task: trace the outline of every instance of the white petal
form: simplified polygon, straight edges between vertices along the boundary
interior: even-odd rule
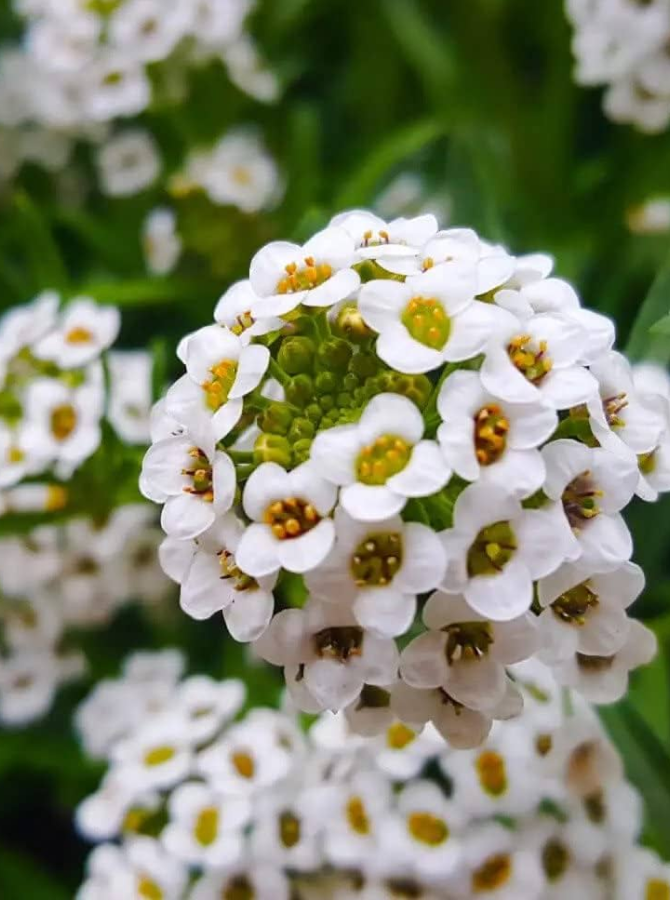
[[[442,544],[436,533],[429,527],[419,523],[407,523],[404,528],[403,543],[403,563],[393,582],[394,586],[407,593],[422,593],[435,589],[440,583],[444,575],[446,564],[446,555]]]
[[[469,359],[484,351],[488,340],[492,332],[495,322],[491,309],[488,305],[479,301],[475,301],[452,319],[450,335],[443,350],[443,358],[450,362],[457,362]]]
[[[212,417],[211,424],[211,430],[213,435],[214,441],[219,441],[228,435],[238,423],[243,411],[243,403],[242,399],[231,399],[218,409]]]
[[[263,524],[251,523],[244,533],[236,550],[236,561],[241,570],[254,577],[260,577],[274,573],[281,567],[278,555],[278,543],[269,526]]]
[[[478,621],[482,618],[469,606],[461,594],[449,594],[442,591],[437,591],[428,598],[423,610],[422,617],[425,625],[429,628],[438,631],[451,624],[470,621]]]
[[[244,396],[254,390],[259,384],[267,369],[270,357],[270,353],[267,347],[255,344],[244,348],[240,356],[238,368],[234,382],[229,394],[231,400]]]
[[[533,587],[531,578],[525,565],[518,559],[513,557],[505,566],[503,571],[494,575],[484,575],[471,578],[464,590],[464,595],[469,605],[482,615],[494,621],[507,621],[518,617],[529,610],[533,597]]]
[[[301,246],[283,241],[276,241],[268,244],[256,253],[250,264],[250,282],[253,289],[260,298],[275,295],[278,283],[285,275],[285,265],[301,261]]]
[[[392,393],[383,393],[374,397],[367,405],[359,422],[358,427],[362,444],[372,444],[377,437],[385,435],[393,435],[401,438],[411,445],[416,444],[423,437],[424,425],[422,416],[416,405],[410,400],[398,394]]]
[[[538,640],[536,620],[532,614],[528,614],[511,621],[497,623],[494,632],[494,642],[492,651],[497,661],[508,665],[519,662],[532,656],[538,646]]]
[[[225,607],[231,600],[232,588],[229,582],[222,580],[222,575],[219,557],[202,552],[196,554],[180,593],[180,602],[183,610],[194,619],[203,620],[208,618]]]
[[[541,488],[545,480],[546,470],[544,461],[539,451],[535,450],[517,450],[507,449],[498,461],[490,465],[481,467],[480,477],[483,484],[494,484],[507,489],[509,493],[517,497],[524,498],[529,496]]]
[[[277,542],[277,553],[281,566],[288,571],[296,573],[303,573],[317,567],[326,557],[332,548],[335,537],[335,527],[332,519],[323,519],[317,526],[302,536]]]
[[[364,668],[364,677],[366,682],[373,685],[384,686],[394,683],[398,676],[399,653],[395,640],[376,636],[366,632],[363,647],[363,655],[361,661]]]
[[[545,376],[540,385],[540,391],[543,397],[548,400],[560,411],[586,402],[597,388],[597,383],[588,370],[578,366],[572,366],[564,369],[554,369]]]
[[[356,479],[356,471],[355,462],[361,447],[361,442],[358,428],[354,425],[344,425],[327,429],[318,433],[314,439],[310,451],[310,461],[327,479],[335,484],[344,485],[353,483]]]
[[[631,535],[622,516],[617,514],[611,516],[600,514],[589,521],[578,536],[582,551],[580,562],[586,567],[590,567],[595,572],[603,572],[614,568],[631,558],[633,548]]]
[[[449,676],[449,668],[446,657],[446,635],[439,631],[430,631],[420,635],[409,643],[400,656],[400,674],[403,681],[410,686],[423,689],[440,687],[446,683]]]
[[[392,492],[386,485],[367,485],[360,483],[355,483],[342,488],[340,494],[340,502],[348,514],[359,521],[372,522],[386,519],[400,512],[406,503],[406,497]]]
[[[236,592],[232,602],[223,611],[223,616],[229,632],[236,641],[245,643],[257,640],[266,629],[272,617],[274,606],[274,599],[271,591],[259,589],[254,589],[248,591]]]
[[[245,485],[243,496],[243,505],[246,513],[252,520],[261,521],[268,506],[275,501],[289,498],[291,494],[288,474],[279,464],[268,462],[259,466],[251,475]]]
[[[534,403],[541,397],[537,388],[523,376],[521,372],[513,366],[505,349],[491,344],[485,351],[485,358],[480,371],[480,377],[485,388],[491,393],[511,403]]]
[[[411,293],[405,285],[395,280],[372,280],[361,287],[358,303],[359,312],[368,326],[377,332],[381,332],[392,323],[399,321],[401,312],[411,298]]]
[[[395,637],[405,633],[412,624],[416,610],[416,597],[412,594],[404,594],[392,587],[373,587],[360,590],[354,604],[354,613],[360,625],[374,634],[384,637]]]
[[[561,527],[557,529],[558,511],[551,507],[534,510],[525,510],[514,524],[514,530],[518,541],[519,551],[534,580],[545,577],[558,568],[574,550],[574,543],[568,529]]]
[[[217,450],[214,456],[212,467],[212,485],[214,497],[213,505],[217,515],[227,512],[231,507],[234,499],[236,486],[236,473],[234,464],[226,453]]]
[[[204,501],[196,495],[187,493],[182,494],[168,498],[163,509],[161,517],[161,526],[168,536],[183,540],[193,538],[204,532],[214,522],[215,514],[213,504]]]
[[[376,347],[377,355],[392,368],[407,374],[419,374],[434,370],[443,364],[445,356],[442,352],[427,346],[412,338],[405,326],[399,322],[395,322],[386,327],[377,340]]]
[[[321,516],[328,515],[337,501],[337,489],[330,481],[326,481],[320,474],[316,466],[310,462],[304,462],[289,473],[289,479],[291,495],[310,502]]]
[[[341,269],[319,286],[308,291],[302,301],[306,307],[329,307],[348,297],[357,289],[360,283],[360,277],[356,271],[349,269]]]
[[[305,665],[304,676],[305,685],[316,701],[325,708],[333,710],[340,710],[356,700],[359,695],[363,685],[363,680],[357,668],[351,665],[334,660],[326,659],[318,659]]]
[[[544,447],[541,452],[545,460],[547,474],[544,491],[552,500],[560,500],[565,489],[577,476],[589,470],[592,460],[590,449],[577,441],[562,439],[553,442]]]
[[[422,440],[414,446],[409,462],[402,471],[387,480],[387,487],[394,492],[409,497],[422,497],[435,493],[443,488],[451,478],[451,473],[440,451],[439,446],[435,441]]]
[[[453,698],[467,707],[480,710],[485,710],[497,705],[504,695],[506,688],[506,677],[504,668],[492,658],[485,656],[479,659],[455,661],[449,668],[449,675],[444,687]]]
[[[265,631],[254,646],[261,658],[274,665],[296,665],[300,663],[304,652],[305,628],[305,613],[298,609],[287,609],[276,614]]]
[[[518,450],[534,448],[545,442],[553,433],[558,425],[558,418],[555,410],[550,404],[542,403],[529,405],[521,404],[514,404],[504,411],[510,422],[510,430],[507,436],[507,446]]]

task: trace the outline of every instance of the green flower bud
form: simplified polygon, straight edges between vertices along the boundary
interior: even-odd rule
[[[319,345],[317,353],[318,361],[324,368],[342,372],[346,371],[352,356],[353,350],[348,342],[339,338],[332,338]]]
[[[351,372],[350,372],[345,375],[342,383],[344,390],[351,392],[355,391],[356,388],[360,386],[360,380],[358,376]]]
[[[311,338],[301,335],[283,339],[279,350],[277,360],[280,366],[290,375],[309,372],[312,370],[315,351],[315,345]]]
[[[364,342],[372,337],[374,333],[365,323],[361,315],[355,302],[351,302],[344,305],[339,311],[333,325],[333,330],[348,341],[356,344]]]
[[[308,405],[314,395],[314,384],[312,378],[306,374],[299,374],[292,378],[285,388],[286,400],[293,405],[302,408]]]
[[[294,444],[303,439],[307,439],[311,440],[314,436],[316,430],[314,424],[309,419],[300,417],[293,420],[288,435],[289,443]]]
[[[377,359],[372,355],[365,353],[357,353],[352,358],[349,365],[349,370],[358,377],[363,380],[375,374],[379,369],[379,365]]]
[[[257,438],[254,449],[254,463],[259,464],[270,461],[277,463],[285,468],[292,466],[292,451],[291,446],[287,438],[279,435],[263,433]]]
[[[323,411],[320,405],[316,403],[312,403],[306,408],[305,412],[307,416],[310,420],[316,424],[320,423],[323,413]]]
[[[322,410],[327,411],[332,410],[335,405],[335,401],[332,394],[327,394],[319,397],[319,404]]]
[[[317,394],[321,395],[335,392],[339,388],[340,380],[334,372],[321,372],[316,376],[315,383]]]
[[[293,454],[296,465],[305,462],[309,459],[311,446],[312,442],[311,439],[304,439],[297,442],[293,445]]]
[[[294,415],[290,408],[284,402],[272,402],[258,417],[258,424],[262,431],[277,434],[286,435],[291,427]]]
[[[353,402],[353,398],[351,394],[347,392],[341,392],[337,394],[336,401],[339,407],[347,408],[352,406]]]

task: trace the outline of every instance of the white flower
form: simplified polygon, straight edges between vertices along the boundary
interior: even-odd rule
[[[234,428],[241,416],[244,396],[257,388],[268,367],[270,356],[268,347],[247,343],[234,333],[217,325],[209,325],[189,336],[185,349],[187,373],[169,388],[166,398],[166,412],[178,421],[183,423],[195,434],[205,433],[210,426],[214,442],[220,440]]]
[[[98,790],[84,799],[77,808],[75,814],[75,821],[78,831],[87,839],[93,841],[111,840],[120,833],[128,812],[132,806],[139,806],[135,785],[128,783],[123,775],[111,769],[106,774]],[[158,797],[147,795],[147,800],[151,799],[151,808],[158,805]]]
[[[322,858],[320,834],[323,815],[314,808],[310,791],[300,793],[296,785],[289,782],[285,788],[278,787],[271,793],[259,797],[256,805],[251,843],[252,853],[255,859],[286,870],[311,872],[319,868]]]
[[[498,823],[491,822],[474,827],[464,840],[464,858],[469,877],[469,896],[474,897],[481,895],[499,900],[544,900],[545,879],[538,856],[531,847],[524,847],[514,832]],[[589,896],[589,900],[597,899]]]
[[[43,716],[52,706],[56,690],[62,680],[60,670],[60,661],[48,647],[36,646],[32,649],[22,648],[0,658],[0,721],[7,727],[23,726]]]
[[[204,675],[194,675],[181,682],[176,692],[175,701],[176,711],[185,717],[188,724],[189,735],[195,744],[200,744],[209,740],[238,714],[244,703],[246,691],[243,682],[233,679],[218,682]]]
[[[107,356],[107,363],[110,379],[107,417],[118,435],[127,444],[149,444],[151,437],[150,420],[153,396],[152,382],[153,360],[148,352],[141,350],[134,351],[112,351]]]
[[[281,869],[259,860],[245,868],[235,868],[231,871],[223,873],[217,872],[208,873],[196,882],[189,896],[189,900],[219,900],[226,897],[251,897],[255,900],[289,900],[290,894],[289,880]]]
[[[399,514],[409,497],[421,497],[437,492],[446,485],[451,473],[444,462],[436,441],[422,440],[424,424],[420,411],[411,400],[396,394],[384,393],[376,396],[368,403],[358,423],[330,428],[317,434],[311,448],[310,461],[334,484],[342,485],[339,501],[350,516],[360,521],[379,521]]]
[[[94,380],[77,388],[69,388],[64,382],[41,377],[29,384],[25,396],[26,418],[26,435],[36,458],[40,458],[44,464],[55,463],[57,473],[66,478],[97,449],[101,439],[100,422],[103,404],[102,390],[96,376]]]
[[[538,600],[543,610],[538,621],[542,645],[541,657],[548,663],[570,657],[577,653],[600,656],[607,656],[618,651],[626,641],[629,632],[630,622],[625,611],[640,594],[644,586],[644,575],[638,566],[628,562],[609,573],[589,575],[581,568],[567,562],[554,573],[538,582]]]
[[[443,548],[435,532],[427,526],[419,523],[403,523],[399,516],[371,524],[358,522],[350,517],[341,506],[335,512],[336,543],[334,549],[321,565],[306,574],[306,584],[312,596],[326,602],[352,605],[354,615],[361,626],[381,636],[392,637],[407,631],[413,621],[416,608],[416,595],[435,589],[441,581],[446,565]]]
[[[171,795],[168,804],[169,820],[161,835],[161,841],[168,852],[182,862],[207,868],[225,868],[235,864],[241,860],[244,846],[243,829],[250,819],[251,807],[247,797],[224,797],[205,784],[192,782],[180,785]]]
[[[629,230],[635,234],[663,234],[670,231],[670,197],[664,196],[651,198],[627,211],[626,220]]]
[[[360,281],[358,273],[349,267],[356,261],[354,241],[342,227],[330,227],[314,235],[304,246],[281,241],[272,242],[260,250],[251,261],[249,278],[252,288],[260,299],[254,305],[251,313],[259,317],[280,316],[286,315],[301,304],[310,307],[328,307],[346,298],[359,287]]]
[[[169,536],[184,540],[196,537],[208,529],[214,522],[216,518],[229,510],[233,501],[236,483],[235,466],[227,455],[218,450],[211,454],[194,445],[189,436],[185,435],[166,438],[157,442],[148,450],[143,463],[141,487],[145,496],[157,503],[164,503],[161,519],[162,527]]]
[[[526,404],[508,403],[492,395],[483,386],[477,372],[457,371],[448,376],[441,388],[438,398],[438,408],[442,421],[437,433],[437,438],[447,465],[458,475],[466,480],[498,485],[521,497],[529,496],[541,487],[545,477],[544,462],[537,448],[549,438],[558,424],[558,418],[552,406],[544,401]]]
[[[182,253],[182,243],[177,230],[176,216],[173,210],[167,207],[157,207],[149,213],[142,226],[141,241],[147,267],[152,274],[159,275],[167,275],[173,271]]]
[[[645,848],[626,848],[626,852],[612,855],[615,868],[615,892],[612,900],[647,900],[656,893],[657,897],[662,898],[664,893],[670,892],[670,866],[662,861],[651,851]]]
[[[158,0],[132,0],[123,4],[113,12],[109,20],[109,42],[130,58],[148,62],[160,61],[168,57],[182,37],[186,34],[190,23],[188,4],[178,4],[174,7],[167,8]]]
[[[281,568],[292,572],[303,573],[319,565],[332,549],[335,535],[335,526],[329,515],[336,501],[337,489],[318,474],[317,468],[310,463],[304,463],[287,473],[278,463],[262,463],[252,474],[245,485],[243,496],[244,511],[252,521],[240,539],[236,552],[236,562],[242,571],[256,578],[275,573]]]
[[[485,351],[485,358],[480,371],[483,386],[492,394],[512,403],[532,403],[543,399],[559,410],[565,409],[586,402],[596,388],[595,378],[578,362],[589,353],[589,334],[575,319],[556,313],[541,313],[523,321],[510,315],[503,318],[501,313],[496,329]]]
[[[120,52],[111,50],[107,53],[97,55],[95,60],[86,68],[85,75],[87,81],[83,99],[85,113],[95,122],[106,122],[119,117],[135,115],[148,107],[151,95],[151,87],[142,65]],[[83,77],[84,73],[77,73],[79,78]]]
[[[283,320],[277,317],[257,319],[252,316],[251,311],[258,299],[248,279],[233,284],[220,298],[214,310],[214,318],[219,325],[224,326],[247,342],[256,336],[262,336],[272,331],[282,329],[285,324]]]
[[[383,685],[392,684],[397,675],[398,653],[394,640],[377,637],[359,626],[350,611],[335,604],[322,604],[312,601],[302,609],[290,609],[277,614],[255,646],[262,658],[275,665],[299,668],[298,680],[322,709],[342,709],[359,696],[364,684]],[[287,679],[290,688],[290,668]]]
[[[461,596],[437,592],[429,598],[423,611],[423,619],[429,631],[413,639],[401,654],[400,671],[402,679],[411,686],[417,688],[443,689],[449,698],[466,707],[479,711],[493,710],[502,702],[507,690],[506,665],[518,662],[533,655],[538,644],[534,618],[529,612],[505,622],[489,622],[472,610]]]
[[[354,239],[358,258],[363,259],[382,260],[387,257],[417,255],[425,243],[437,232],[438,226],[436,218],[432,215],[428,214],[408,219],[400,218],[387,222],[366,210],[354,210],[338,214],[330,221],[329,226],[340,226]]]
[[[555,524],[555,517],[543,510],[524,510],[519,502],[498,486],[475,483],[466,488],[459,496],[454,507],[453,527],[442,534],[448,560],[447,570],[442,586],[446,591],[463,594],[469,606],[485,618],[495,621],[508,621],[522,615],[530,608],[533,594],[533,581],[554,571],[565,558],[571,535],[562,534]]]
[[[181,900],[187,883],[187,871],[181,863],[165,852],[157,841],[146,837],[136,837],[127,844],[126,855],[131,868],[132,878],[127,880],[123,878],[116,882],[116,872],[113,873],[113,885],[111,896],[125,897],[129,900],[144,900],[148,895],[159,896],[165,900]],[[123,875],[122,869],[119,874]]]
[[[650,398],[646,398],[636,390],[630,365],[621,354],[612,351],[591,366],[591,371],[597,380],[597,389],[587,402],[589,419],[594,435],[602,446],[620,455],[645,454],[655,451],[665,425],[663,415],[657,404]]]
[[[576,441],[561,439],[548,444],[541,452],[546,464],[547,474],[543,490],[554,503],[545,513],[555,521],[555,539],[567,544],[565,558],[593,572],[610,570],[631,557],[632,539],[620,511],[629,503],[638,483],[637,463],[634,457],[621,457],[601,448],[590,448]]]
[[[138,129],[124,131],[109,139],[98,152],[97,162],[103,191],[110,196],[118,197],[135,195],[151,185],[158,176],[161,165],[155,142],[148,132]]]
[[[115,744],[112,748],[111,755],[112,761],[128,785],[133,785],[139,791],[169,788],[183,780],[192,770],[194,761],[191,736],[185,731],[183,718],[179,715],[167,712],[149,719],[139,730]]]
[[[434,267],[423,273],[408,277],[404,283],[393,280],[375,280],[363,285],[360,291],[358,305],[365,323],[380,335],[375,346],[378,356],[391,367],[399,371],[412,374],[430,371],[447,362],[459,362],[472,358],[484,350],[495,322],[490,306],[474,300],[476,289],[475,271],[472,266],[454,264]]]
[[[656,654],[657,644],[655,635],[638,621],[631,620],[626,642],[617,652],[605,655],[591,655],[577,652],[568,659],[551,666],[559,683],[574,688],[593,703],[611,703],[617,701],[626,693],[628,685],[628,673],[632,669],[650,662]]]
[[[38,358],[50,360],[63,369],[79,368],[93,361],[116,340],[120,327],[120,315],[117,308],[110,306],[101,306],[87,298],[75,298],[63,311],[56,329],[44,337],[34,346],[33,351]]]
[[[191,32],[200,41],[207,45],[224,46],[237,40],[242,31],[244,21],[252,6],[251,0],[193,0],[188,4],[191,15]]]
[[[278,99],[281,87],[277,76],[268,67],[260,55],[255,43],[249,35],[245,33],[239,36],[232,44],[223,48],[221,55],[222,61],[226,65],[229,78],[234,85],[250,96],[264,103],[272,103]]]
[[[398,815],[387,819],[383,824],[382,845],[386,854],[399,865],[405,864],[406,869],[421,876],[444,879],[454,874],[461,862],[463,849],[459,834],[463,824],[463,814],[457,806],[445,796],[437,785],[424,780],[418,780],[403,789],[398,798]]]

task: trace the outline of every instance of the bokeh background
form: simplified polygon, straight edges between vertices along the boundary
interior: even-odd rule
[[[211,60],[188,71],[181,99],[159,96],[134,122],[148,129],[159,146],[164,170],[152,186],[132,197],[109,197],[99,189],[94,149],[79,141],[68,164],[58,175],[27,162],[0,186],[0,309],[26,302],[47,287],[116,304],[124,316],[120,346],[152,348],[156,389],[180,373],[174,350],[180,336],[208,321],[217,298],[232,281],[244,275],[252,252],[272,238],[303,240],[342,209],[364,206],[410,213],[434,209],[443,223],[467,226],[519,253],[541,251],[554,255],[557,274],[574,282],[585,304],[616,319],[620,346],[636,358],[670,359],[670,330],[662,322],[670,307],[670,246],[668,233],[639,233],[629,225],[641,203],[670,193],[670,130],[650,136],[607,120],[601,109],[602,91],[574,84],[571,30],[562,3],[527,0],[262,0],[246,23],[280,87],[276,101],[261,103],[233,84],[221,60]],[[87,850],[72,826],[72,807],[96,786],[101,771],[83,758],[71,727],[72,710],[94,680],[117,671],[121,659],[134,648],[184,647],[194,670],[219,675],[238,674],[246,664],[242,646],[226,642],[223,624],[193,622],[180,612],[174,596],[160,607],[130,606],[96,632],[73,633],[68,640],[85,649],[90,668],[84,680],[63,690],[47,719],[28,728],[0,731],[0,897],[54,900],[73,896]],[[646,842],[670,858],[670,561],[669,498],[654,505],[634,503],[628,512],[638,561],[647,574],[648,587],[633,611],[656,631],[662,649],[656,662],[635,676],[629,697],[602,714],[624,756],[629,776],[643,793],[647,808]],[[211,144],[240,123],[258,129],[281,174],[283,194],[273,208],[253,213],[213,202],[204,191],[179,190],[174,179],[190,150]],[[119,499],[139,500],[135,483],[142,452],[121,447],[111,438],[87,465],[81,507],[102,517]],[[166,276],[148,275],[139,235],[148,212],[166,202],[175,210],[184,251],[177,270]],[[281,689],[276,673],[246,665],[253,703],[274,700]],[[0,38],[5,45],[21,41],[22,24],[8,0],[0,2]],[[40,516],[0,516],[0,537],[30,529]],[[166,74],[158,63],[150,73],[157,81]]]

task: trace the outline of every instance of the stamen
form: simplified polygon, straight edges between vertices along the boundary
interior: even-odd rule
[[[441,350],[447,342],[451,331],[451,321],[439,299],[418,296],[411,299],[406,306],[400,320],[413,339],[433,349]]]
[[[270,526],[277,540],[285,540],[299,537],[311,530],[321,521],[321,517],[312,504],[299,498],[289,498],[272,503],[266,510],[264,518],[265,523]]]

